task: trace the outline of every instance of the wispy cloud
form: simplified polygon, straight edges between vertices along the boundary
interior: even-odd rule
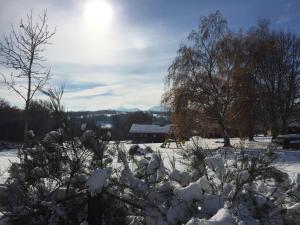
[[[281,15],[277,20],[276,23],[281,24],[288,22],[292,19],[290,16],[285,15]]]
[[[106,93],[91,95],[85,96],[80,96],[79,99],[87,99],[87,100],[99,97],[110,97],[114,96],[114,94],[110,92],[106,92]]]
[[[91,83],[87,82],[83,83],[79,83],[69,82],[65,84],[64,85],[64,92],[70,92],[79,91],[89,88],[94,88],[98,86],[100,85],[99,84]],[[99,86],[106,86],[104,84],[102,85]]]
[[[34,13],[42,10],[42,8],[48,8],[48,12],[50,27],[56,25],[57,32],[52,40],[52,44],[47,47],[46,56],[51,67],[53,76],[49,84],[51,86],[65,83],[65,89],[64,100],[68,108],[75,110],[88,109],[111,108],[122,106],[137,106],[144,108],[159,104],[161,94],[163,89],[162,81],[172,57],[175,52],[174,43],[177,47],[177,42],[168,41],[168,45],[164,43],[167,36],[164,31],[153,27],[143,27],[133,24],[127,24],[123,21],[118,23],[120,16],[116,10],[115,17],[110,29],[104,31],[95,29],[91,29],[85,26],[82,16],[82,8],[85,1],[69,1],[63,4],[59,1],[42,1],[30,0],[16,5],[16,1],[6,2],[0,1],[6,8],[5,19],[5,24],[0,22],[1,27],[5,27],[8,21],[16,23],[15,15],[23,15],[30,10],[30,6],[35,8]],[[10,95],[2,95],[12,101]],[[14,103],[18,102],[16,98],[12,98]],[[10,31],[6,26],[5,31]]]

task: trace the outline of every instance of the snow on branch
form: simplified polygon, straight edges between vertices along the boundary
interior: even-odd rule
[[[110,175],[112,173],[112,169],[111,168],[99,169],[100,168],[96,169],[88,179],[86,183],[86,185],[88,188],[90,195],[93,197],[99,193],[101,193],[103,188],[106,184],[106,180]]]

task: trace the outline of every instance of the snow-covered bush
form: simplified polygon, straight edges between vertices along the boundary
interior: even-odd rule
[[[18,155],[20,159],[18,163],[13,163],[10,169],[10,176],[5,189],[6,205],[4,212],[11,224],[27,224],[38,225],[42,224],[57,225],[79,224],[86,225],[108,225],[119,224],[142,225],[175,225],[179,224],[196,225],[290,225],[299,223],[300,205],[300,174],[294,182],[287,175],[273,166],[276,155],[272,150],[260,151],[248,151],[244,149],[223,148],[215,150],[208,150],[195,145],[183,149],[180,161],[172,164],[172,169],[165,166],[162,154],[148,147],[144,149],[139,146],[135,146],[128,150],[120,143],[110,144],[90,130],[82,131],[81,137],[73,137],[68,129],[68,120],[64,119],[62,129],[50,132],[41,140],[35,140],[30,144],[20,149]],[[176,164],[184,164],[180,167],[176,168]]]
[[[272,164],[276,158],[276,154],[271,151],[253,153],[238,149],[226,148],[208,151],[201,148],[183,149],[183,158],[187,158],[185,170],[181,171],[175,168],[170,172],[164,167],[162,159],[154,152],[148,160],[144,157],[136,156],[133,164],[129,164],[124,151],[119,150],[119,158],[123,164],[120,173],[120,185],[124,187],[123,191],[119,189],[120,195],[132,203],[134,219],[131,220],[131,224],[159,225],[164,224],[201,224],[210,225],[221,224],[229,225],[234,224],[245,225],[271,224],[275,225],[292,224],[296,221],[299,211],[299,186],[297,182],[293,183],[286,174],[275,168]],[[142,168],[145,172],[136,175],[135,171]]]
[[[95,187],[101,183],[104,185],[106,176],[100,181],[92,178],[103,171],[107,172],[108,168],[104,168],[105,157],[106,156],[98,154],[105,151],[106,144],[95,138],[86,146],[77,138],[66,140],[62,131],[52,131],[46,135],[42,141],[32,147],[23,148],[19,150],[19,154],[20,162],[11,164],[10,173],[10,177],[7,182],[8,186],[8,199],[7,197],[9,215],[12,224],[78,224],[86,219],[87,210],[86,209],[88,198],[87,193],[87,187],[91,195],[101,191],[99,187]],[[86,131],[83,135],[83,137],[87,135],[91,131]]]
[[[48,138],[34,147],[25,149],[27,157],[21,159],[20,163],[15,163],[11,168],[11,176],[8,182],[9,195],[7,213],[12,224],[104,224],[124,224],[163,225],[181,224],[198,225],[234,225],[265,225],[298,224],[299,218],[300,174],[294,182],[284,173],[272,166],[277,155],[271,151],[253,153],[238,149],[226,148],[210,151],[199,148],[187,149],[183,150],[181,163],[185,162],[185,166],[178,168],[169,169],[165,167],[163,158],[160,153],[138,148],[141,153],[132,156],[122,145],[108,145],[98,139],[92,131],[85,131],[82,136],[68,141],[58,142]]]
[[[50,92],[51,100],[58,120],[62,126],[59,130],[50,132],[45,137],[40,140],[33,140],[25,146],[21,147],[18,152],[19,162],[13,163],[9,171],[10,175],[7,181],[7,188],[5,192],[6,204],[4,211],[11,224],[30,224],[34,225],[43,224],[55,225],[62,224],[64,225],[85,224],[87,220],[92,225],[99,218],[108,224],[113,224],[112,221],[116,221],[120,222],[120,218],[125,220],[124,212],[126,207],[113,199],[107,200],[108,196],[102,196],[103,189],[107,184],[107,179],[110,174],[113,159],[110,151],[108,151],[108,140],[103,137],[97,137],[94,131],[88,130],[81,130],[81,137],[74,136],[68,124],[68,118],[65,113],[61,111],[60,100],[54,92]],[[119,216],[113,215],[117,211]]]

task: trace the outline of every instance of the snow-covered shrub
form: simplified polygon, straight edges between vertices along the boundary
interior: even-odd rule
[[[297,215],[291,210],[287,213],[289,206],[288,202],[291,201],[291,195],[295,196],[297,192],[292,190],[297,189],[297,184],[292,184],[287,174],[275,168],[272,164],[277,155],[271,151],[259,152],[254,153],[250,151],[235,149],[224,148],[214,151],[200,150],[205,158],[201,157],[198,167],[192,160],[188,169],[197,171],[199,167],[203,172],[203,161],[205,165],[203,177],[208,179],[210,188],[205,193],[213,194],[220,197],[224,201],[224,205],[219,207],[224,207],[230,211],[231,215],[235,217],[240,223],[249,224],[274,224],[278,225],[288,222],[287,215]],[[196,158],[200,153],[194,154],[194,150],[186,151],[182,155],[194,158],[187,154],[193,154]],[[202,201],[201,211],[205,212],[208,206]],[[195,224],[211,224],[208,222],[199,222]],[[291,202],[300,202],[294,198]]]
[[[182,171],[174,167],[170,172],[163,166],[163,160],[154,153],[149,160],[139,156],[134,156],[134,163],[129,163],[124,151],[119,150],[119,156],[122,166],[120,173],[120,185],[125,188],[119,190],[121,196],[129,202],[132,208],[132,216],[140,219],[131,221],[131,224],[159,225],[164,224],[200,224],[211,225],[220,224],[231,225],[235,224],[242,225],[268,225],[294,224],[290,221],[296,221],[297,214],[299,209],[296,198],[299,186],[296,181],[294,185],[286,174],[272,166],[277,155],[271,151],[253,153],[238,149],[226,148],[208,151],[201,148],[183,149],[183,161],[187,168]],[[135,173],[136,170],[143,170],[143,173]],[[189,160],[184,160],[185,156]]]
[[[162,155],[158,152],[150,153],[139,147],[141,154],[130,156],[123,145],[107,145],[98,139],[92,131],[85,131],[81,138],[76,138],[68,141],[58,142],[48,140],[40,143],[34,147],[23,149],[27,153],[27,157],[12,165],[8,188],[10,193],[8,210],[12,224],[88,224],[100,224],[100,220],[106,224],[117,224],[170,225],[175,224],[236,225],[268,225],[294,224],[299,222],[299,203],[300,175],[293,183],[286,174],[271,166],[277,154],[268,151],[255,153],[244,150],[225,148],[210,151],[199,148],[195,149],[184,149],[181,163],[185,162],[185,167],[175,168],[175,162],[170,170],[165,167]],[[113,155],[118,158],[118,162],[112,159]],[[114,155],[116,150],[118,156]],[[189,161],[183,158],[188,157]]]
[[[179,224],[198,225],[290,225],[299,223],[300,203],[300,174],[294,182],[287,175],[273,166],[276,155],[273,151],[252,151],[245,149],[222,148],[215,150],[204,149],[196,145],[190,146],[183,150],[181,160],[175,163],[175,157],[171,169],[166,167],[161,152],[156,152],[149,148],[133,147],[128,151],[120,143],[113,145],[98,137],[92,130],[82,131],[81,137],[73,137],[68,129],[67,120],[63,120],[63,129],[50,132],[41,140],[34,140],[34,143],[20,149],[18,154],[20,161],[12,164],[5,194],[7,205],[5,209],[6,215],[12,224],[33,224],[66,225],[70,224],[95,225],[107,224],[156,225],[175,225]],[[176,168],[177,163],[184,165]]]
[[[20,162],[12,164],[10,171],[10,177],[7,182],[8,186],[8,209],[10,218],[12,224],[78,224],[86,218],[87,211],[86,209],[88,197],[86,193],[88,189],[92,195],[101,191],[99,185],[99,181],[95,182],[92,177],[99,172],[109,170],[103,169],[104,159],[103,155],[99,156],[100,153],[105,151],[106,144],[97,139],[90,140],[90,145],[85,147],[79,138],[65,139],[64,134],[60,131],[52,131],[45,136],[38,144],[32,147],[23,148],[19,150]],[[87,136],[90,131],[86,131],[83,136]],[[100,181],[104,184],[104,180]]]
[[[62,110],[61,112],[60,99],[56,99],[56,95],[52,91],[51,99],[54,109],[62,128],[56,131],[52,131],[47,134],[40,140],[33,140],[25,146],[21,147],[18,152],[19,162],[13,163],[9,171],[10,176],[7,182],[5,214],[9,220],[11,224],[30,224],[34,225],[43,224],[56,225],[61,224],[65,225],[84,224],[88,221],[90,225],[99,219],[107,224],[113,224],[112,221],[121,221],[125,220],[124,213],[126,209],[124,205],[108,196],[102,196],[103,189],[108,185],[107,180],[111,173],[111,166],[113,161],[111,151],[108,151],[108,140],[98,137],[94,131],[88,130],[80,130],[81,137],[73,136],[73,133],[68,124],[69,119]],[[117,211],[119,216],[113,215]]]

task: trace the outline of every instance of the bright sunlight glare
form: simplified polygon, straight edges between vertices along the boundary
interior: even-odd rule
[[[111,4],[106,0],[90,0],[85,3],[84,10],[84,15],[85,23],[86,21],[88,27],[94,29],[102,29],[108,27],[108,26],[111,22],[113,18],[113,10]]]

